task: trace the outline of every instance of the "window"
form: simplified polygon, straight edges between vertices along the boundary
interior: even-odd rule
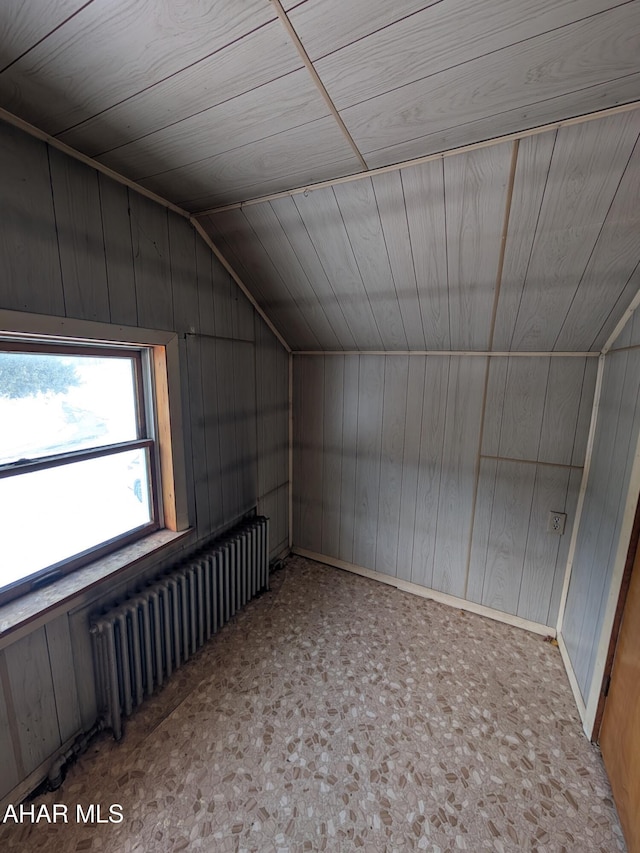
[[[147,347],[6,337],[0,340],[0,516],[3,533],[0,539],[0,603],[42,585],[161,526],[160,449],[155,439],[154,372],[154,347]]]

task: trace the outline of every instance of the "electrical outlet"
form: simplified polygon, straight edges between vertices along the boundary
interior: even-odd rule
[[[566,513],[560,512],[550,511],[548,519],[547,532],[554,533],[560,535],[564,534],[566,522]]]

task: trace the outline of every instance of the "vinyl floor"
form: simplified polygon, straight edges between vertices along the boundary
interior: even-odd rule
[[[536,851],[540,853],[611,853],[625,848],[599,752],[584,736],[558,650],[540,636],[399,591],[391,587],[294,556],[272,577],[271,590],[253,601],[127,721],[124,739],[118,745],[104,732],[68,772],[63,786],[28,803],[53,815],[53,805],[66,806],[68,822],[0,825],[0,849],[6,851],[154,853],[180,851],[281,853],[299,851],[390,853],[394,851]],[[77,808],[91,805],[100,806],[102,823],[77,822]],[[109,822],[109,806],[121,806],[122,822]]]

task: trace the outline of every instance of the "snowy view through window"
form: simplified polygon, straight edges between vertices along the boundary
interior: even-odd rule
[[[147,450],[135,449],[0,478],[0,514],[2,533],[0,540],[0,587],[66,559],[151,521]],[[0,466],[78,450],[85,450],[137,439],[135,381],[132,359],[125,357],[66,356],[34,353],[0,353]]]

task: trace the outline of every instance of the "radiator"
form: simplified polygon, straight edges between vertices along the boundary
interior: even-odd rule
[[[116,740],[122,738],[122,716],[128,716],[183,663],[259,591],[269,587],[269,519],[254,516],[193,555],[188,560],[152,581],[143,589],[92,620],[90,631],[93,639],[96,668],[96,685],[99,707]]]

